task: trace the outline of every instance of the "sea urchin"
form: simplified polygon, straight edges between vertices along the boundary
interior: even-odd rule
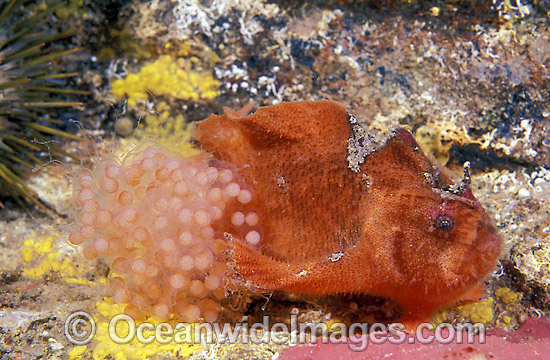
[[[53,109],[82,105],[81,103],[64,100],[63,96],[81,94],[86,92],[65,88],[64,80],[77,74],[57,72],[52,62],[78,49],[73,49],[60,51],[52,50],[50,44],[71,35],[71,32],[52,32],[46,26],[54,11],[64,4],[60,3],[55,6],[42,6],[34,1],[13,0],[0,3],[0,197],[10,197],[21,204],[35,204],[42,208],[46,207],[24,181],[25,174],[43,161],[47,155],[56,156],[67,156],[59,147],[49,144],[54,136],[60,136],[70,139],[80,140],[80,138],[62,130],[63,122],[52,118]],[[4,206],[0,200],[0,207]]]

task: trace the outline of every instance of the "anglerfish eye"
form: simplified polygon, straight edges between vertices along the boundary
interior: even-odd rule
[[[446,214],[442,214],[444,215],[438,215],[434,220],[434,226],[439,230],[447,231],[451,229],[452,229],[454,223],[452,217]]]

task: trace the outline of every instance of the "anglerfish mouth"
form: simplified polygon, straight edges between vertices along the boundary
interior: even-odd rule
[[[489,218],[485,215],[478,224],[475,238],[465,252],[462,262],[454,271],[460,278],[481,279],[493,268],[500,254],[501,246],[501,237],[497,230]]]

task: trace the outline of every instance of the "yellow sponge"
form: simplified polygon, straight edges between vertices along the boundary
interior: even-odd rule
[[[154,62],[146,65],[137,73],[128,75],[126,78],[113,81],[112,86],[112,93],[117,97],[128,97],[128,104],[134,106],[140,101],[147,99],[149,93],[158,96],[164,95],[179,99],[190,99],[194,100],[205,99],[212,99],[219,95],[219,89],[220,85],[218,81],[214,79],[212,73],[194,65],[197,62],[192,59],[179,58],[177,59],[169,55],[163,55]]]

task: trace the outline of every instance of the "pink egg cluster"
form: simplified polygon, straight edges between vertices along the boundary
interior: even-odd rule
[[[80,247],[85,257],[91,259],[99,257],[106,260],[115,275],[109,278],[114,300],[118,303],[127,303],[126,312],[133,316],[153,315],[165,319],[174,314],[184,321],[216,321],[221,310],[220,300],[226,297],[228,271],[226,252],[230,245],[224,234],[228,233],[254,245],[260,243],[259,215],[250,208],[253,195],[248,187],[229,165],[202,155],[187,159],[163,149],[150,147],[141,151],[135,151],[125,156],[122,162],[114,160],[102,160],[93,171],[79,171],[74,180],[76,202],[80,209],[75,229],[70,233],[69,242]]]

